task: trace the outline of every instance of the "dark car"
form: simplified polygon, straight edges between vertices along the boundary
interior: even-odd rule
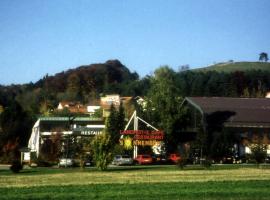
[[[153,162],[157,164],[165,164],[169,161],[168,160],[166,155],[154,155],[153,158]]]
[[[221,161],[221,163],[226,164],[233,164],[234,160],[234,157],[232,156],[225,156],[227,157],[223,157]]]
[[[93,162],[91,157],[86,157],[84,161],[84,165],[85,167],[89,167],[93,165]]]
[[[134,162],[141,165],[144,164],[152,164],[153,162],[153,157],[152,159],[151,155],[145,154],[141,155],[138,155],[134,160]]]

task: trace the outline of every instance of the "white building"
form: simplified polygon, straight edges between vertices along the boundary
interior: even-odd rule
[[[73,118],[69,117],[42,117],[37,120],[32,129],[32,133],[28,142],[28,146],[32,152],[36,152],[38,157],[40,151],[40,147],[43,142],[43,140],[55,134],[59,134],[60,133],[63,137],[71,135],[80,136],[91,136],[96,135],[102,133],[105,127],[103,119],[98,118],[84,117],[77,117]]]

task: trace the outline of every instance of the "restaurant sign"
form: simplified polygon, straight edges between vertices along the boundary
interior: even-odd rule
[[[152,146],[159,145],[162,140],[163,142],[164,138],[164,133],[163,131],[139,130],[123,130],[125,131],[120,131],[120,134],[124,137],[121,137],[120,142],[120,144],[124,146],[127,149],[132,148],[132,146]]]
[[[103,128],[94,128],[82,127],[78,127],[80,128],[76,128],[73,130],[73,134],[79,136],[85,136],[98,135],[102,133],[103,132]]]
[[[120,131],[120,134],[123,135],[131,135],[135,136],[132,138],[135,140],[163,140],[164,138],[164,132],[162,131],[158,131],[142,130],[123,130],[125,131]]]

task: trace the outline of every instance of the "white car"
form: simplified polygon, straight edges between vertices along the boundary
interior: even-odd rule
[[[60,158],[59,160],[58,167],[71,167],[75,164],[74,163],[73,159],[69,158]]]
[[[113,160],[112,164],[117,165],[131,165],[133,164],[133,160],[130,156],[126,155],[116,155]]]

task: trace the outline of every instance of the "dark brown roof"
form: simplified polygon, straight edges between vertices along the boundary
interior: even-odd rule
[[[220,111],[222,112],[225,111],[234,112],[236,115],[233,115],[226,121],[225,126],[236,127],[255,127],[270,128],[270,98],[239,98],[217,97],[187,97],[186,100],[204,114],[209,114]]]

